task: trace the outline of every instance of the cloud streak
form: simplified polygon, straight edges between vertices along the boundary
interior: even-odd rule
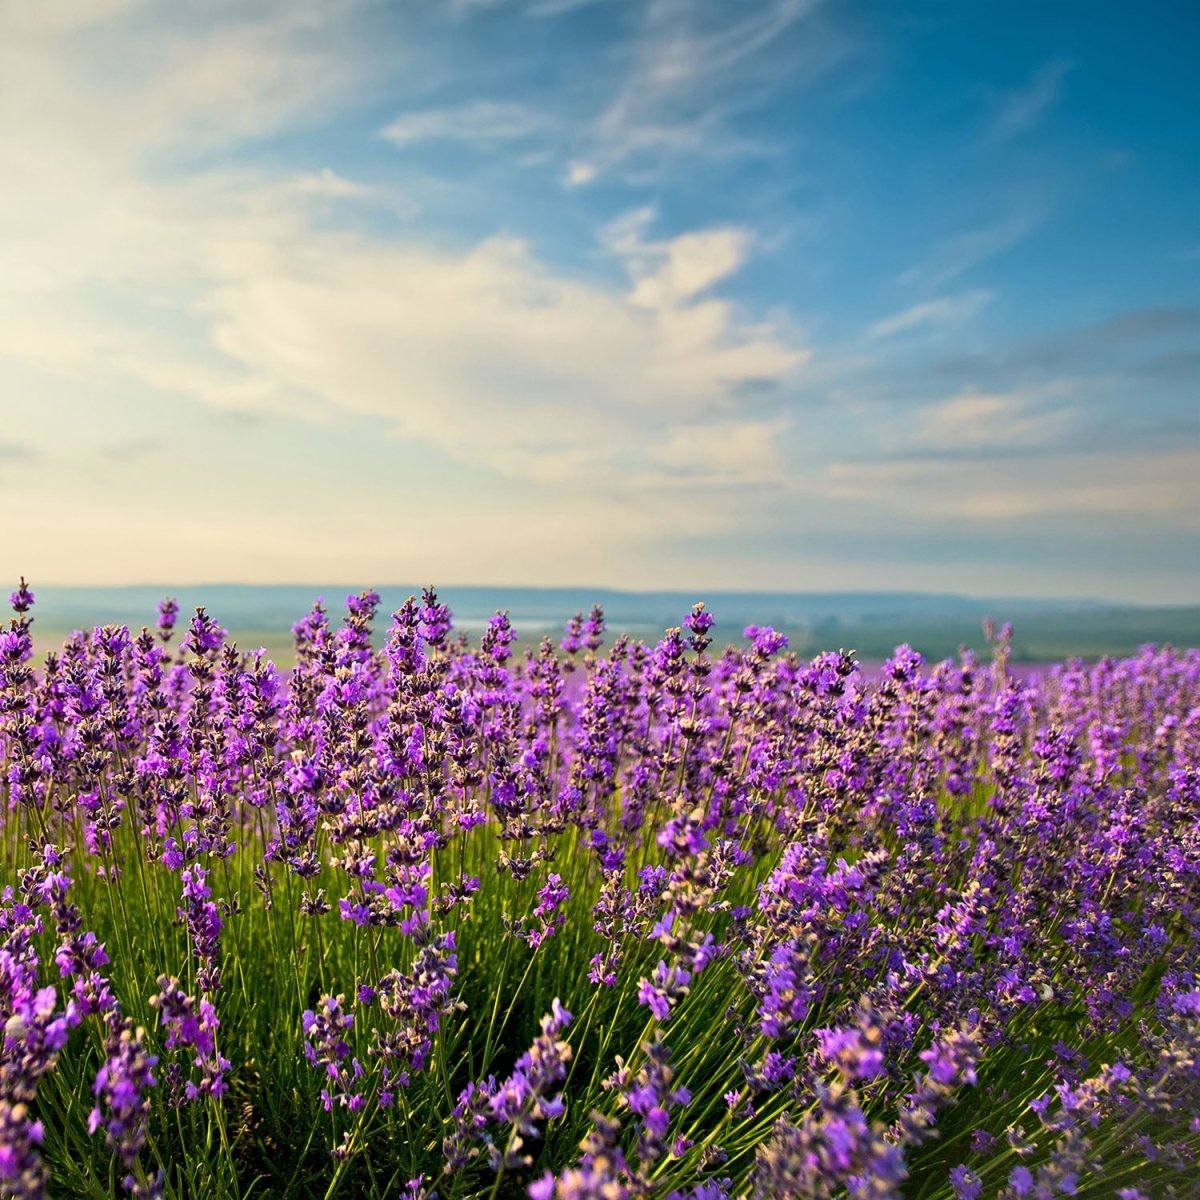
[[[1043,223],[1047,215],[1044,204],[1026,202],[989,224],[962,231],[941,240],[933,249],[926,261],[906,271],[900,278],[900,283],[920,286],[928,290],[938,290],[1021,243]]]
[[[917,410],[912,441],[918,448],[938,450],[973,450],[1005,452],[1015,449],[1037,449],[1057,443],[1072,430],[1077,418],[1071,409],[1053,403],[1075,390],[1072,383],[1064,381],[1046,387],[1002,393],[969,390]]]
[[[0,464],[7,463],[19,463],[23,464],[35,462],[37,455],[32,447],[24,443],[5,440],[0,442]]]
[[[380,131],[383,138],[400,148],[431,140],[462,141],[478,149],[559,137],[561,130],[561,123],[549,114],[532,106],[515,102],[476,101],[452,107],[411,112],[400,115]]]
[[[998,143],[1008,142],[1030,132],[1046,115],[1059,99],[1064,81],[1075,65],[1070,60],[1056,59],[1044,64],[1025,86],[1003,96],[998,105],[989,129],[989,140]]]
[[[627,48],[623,79],[611,99],[594,118],[563,178],[571,186],[582,186],[614,171],[649,179],[667,163],[685,155],[697,160],[772,154],[776,148],[734,132],[732,120],[744,106],[763,102],[764,80],[774,76],[761,68],[774,52],[782,53],[785,36],[804,25],[818,8],[817,0],[769,0],[765,3],[734,8],[712,0],[693,4],[685,0],[650,0],[639,31]],[[791,55],[786,79],[791,86],[818,77],[845,53],[845,47],[813,27],[804,56]]]
[[[1063,522],[1101,517],[1117,532],[1133,533],[1151,519],[1161,533],[1200,533],[1200,450],[1180,449],[1164,454],[1119,454],[1108,451],[1039,460],[1040,471],[1031,474],[1019,458],[997,458],[985,474],[974,459],[939,461],[917,456],[901,462],[864,464],[847,461],[832,463],[825,474],[829,493],[842,501],[869,508],[892,505],[899,514],[929,522],[929,529],[968,530],[976,523],[1025,532],[1031,520]]]
[[[944,297],[910,306],[872,324],[867,331],[867,336],[874,340],[889,338],[900,334],[923,330],[954,328],[968,321],[979,313],[993,298],[992,292],[976,289],[954,296]]]

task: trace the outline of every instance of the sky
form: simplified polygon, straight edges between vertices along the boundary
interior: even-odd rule
[[[359,581],[768,590],[901,589],[1197,603],[1200,582],[1200,5],[1172,3],[807,0],[45,0],[0,0],[0,557],[7,575],[45,584]]]

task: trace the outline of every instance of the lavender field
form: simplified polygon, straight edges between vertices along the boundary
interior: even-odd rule
[[[348,597],[344,614],[316,607],[294,625],[294,668],[240,651],[213,617],[163,602],[155,629],[97,626],[36,661],[32,650],[34,597],[22,580],[0,648],[0,885],[0,1194],[6,1197],[344,1197],[718,1200],[773,1197],[937,1200],[1196,1197],[1200,1167],[1200,653],[1148,646],[1130,659],[1065,664],[1029,677],[1009,669],[1010,630],[994,635],[990,656],[929,664],[903,645],[871,679],[842,651],[802,661],[773,628],[749,626],[740,645],[718,652],[703,603],[654,644],[608,637],[599,608],[519,656],[505,613],[469,642],[432,590],[380,621],[375,593]]]

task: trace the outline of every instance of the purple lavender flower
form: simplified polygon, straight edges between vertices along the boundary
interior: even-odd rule
[[[979,1200],[983,1189],[983,1182],[977,1174],[965,1165],[960,1165],[951,1169],[949,1176],[956,1200]]]
[[[778,632],[769,626],[750,625],[743,630],[743,637],[752,641],[754,657],[764,660],[771,658],[788,646],[789,640],[787,636]]]
[[[635,1179],[617,1142],[619,1123],[598,1112],[592,1112],[592,1128],[581,1144],[582,1156],[579,1165],[567,1168],[556,1178],[549,1170],[529,1186],[528,1194],[532,1200],[633,1200],[634,1195],[644,1195],[648,1189],[644,1180]]]
[[[145,1195],[153,1191],[137,1178],[140,1154],[146,1142],[149,1105],[148,1093],[156,1084],[153,1069],[159,1059],[145,1052],[145,1030],[133,1027],[132,1022],[126,1020],[110,1030],[106,1043],[106,1059],[98,1071],[93,1087],[96,1103],[89,1117],[88,1130],[92,1135],[103,1127],[107,1143],[117,1156],[125,1171],[123,1186],[133,1195]]]
[[[157,625],[158,635],[165,645],[171,638],[176,625],[179,609],[179,603],[173,597],[167,597],[157,603]]]
[[[360,989],[360,1001],[366,1005],[378,999],[382,1010],[395,1024],[388,1030],[373,1029],[371,1053],[385,1062],[391,1070],[399,1070],[403,1079],[408,1080],[408,1071],[419,1072],[424,1070],[433,1047],[433,1040],[441,1027],[443,1018],[460,1008],[451,991],[457,974],[456,934],[454,930],[437,936],[419,950],[410,972],[392,971],[379,982],[378,987]]]
[[[584,645],[587,651],[593,654],[601,648],[607,626],[602,607],[597,604],[592,606],[588,618],[583,622],[582,629],[584,637]]]
[[[29,588],[22,575],[18,588],[10,594],[10,608],[19,615],[28,612],[35,604],[35,595]]]
[[[672,1010],[688,992],[692,974],[680,966],[669,966],[665,960],[660,960],[651,976],[638,980],[638,1001],[649,1008],[656,1019],[664,1023],[669,1020]]]
[[[539,923],[536,927],[524,928],[520,935],[535,949],[561,929],[565,921],[565,913],[562,907],[570,896],[570,889],[563,884],[561,876],[556,873],[551,873],[546,883],[538,892],[538,905],[534,908],[533,915]]]
[[[977,1081],[974,1068],[977,1051],[975,1044],[968,1036],[954,1034],[938,1042],[920,1054],[920,1059],[928,1065],[930,1081],[939,1086],[951,1089],[963,1083],[973,1084]]]
[[[574,1019],[555,997],[551,1011],[541,1019],[541,1034],[517,1061],[510,1076],[498,1084],[494,1078],[471,1084],[461,1093],[454,1113],[455,1131],[443,1142],[449,1171],[462,1169],[483,1152],[494,1171],[501,1173],[529,1165],[533,1160],[524,1150],[526,1138],[542,1136],[541,1123],[561,1117],[566,1109],[561,1094],[551,1095],[555,1087],[564,1080],[573,1050],[560,1036]],[[496,1144],[489,1129],[490,1125],[504,1126],[508,1133],[502,1148]]]
[[[47,1173],[40,1152],[45,1132],[43,1123],[30,1117],[28,1105],[0,1096],[0,1187],[7,1200],[43,1200],[46,1196]]]
[[[617,1057],[618,1071],[603,1082],[604,1088],[616,1091],[622,1104],[634,1114],[638,1133],[637,1153],[641,1161],[648,1164],[660,1159],[667,1151],[667,1138],[673,1110],[691,1103],[691,1093],[686,1087],[674,1086],[674,1071],[670,1064],[670,1050],[658,1036],[653,1042],[643,1043],[642,1049],[646,1057],[645,1065],[635,1075],[625,1066],[622,1057]]]
[[[1034,1186],[1034,1178],[1032,1172],[1023,1165],[1018,1165],[1012,1168],[1008,1178],[1008,1187],[1014,1196],[1022,1199],[1032,1194]]]
[[[887,1140],[881,1127],[869,1123],[863,1113],[847,1098],[828,1097],[819,1112],[796,1125],[781,1119],[767,1143],[758,1150],[752,1180],[754,1200],[774,1200],[785,1195],[821,1200],[848,1193],[857,1197],[899,1200],[899,1187],[908,1175],[902,1150]]]
[[[230,1067],[230,1061],[218,1052],[217,1035],[220,1025],[214,1006],[204,997],[198,1002],[182,988],[178,979],[163,975],[157,979],[158,993],[150,998],[149,1004],[158,1011],[161,1025],[166,1032],[165,1044],[168,1049],[180,1048],[195,1051],[190,1064],[200,1071],[199,1081],[191,1077],[175,1062],[169,1064],[166,1077],[172,1103],[177,1105],[210,1096],[219,1097],[227,1091],[228,1085],[224,1074]]]
[[[499,1121],[509,1124],[514,1132],[524,1136],[536,1136],[539,1132],[536,1122],[560,1117],[565,1109],[561,1096],[549,1096],[553,1086],[565,1078],[567,1065],[572,1055],[571,1047],[559,1037],[574,1019],[556,997],[552,1003],[551,1013],[541,1019],[541,1033],[527,1052],[518,1059],[512,1074],[495,1092],[490,1105],[493,1116]]]
[[[354,1026],[354,1015],[344,1010],[345,996],[340,994],[336,996],[327,995],[323,997],[317,1010],[307,1010],[303,1013],[301,1023],[306,1042],[304,1052],[309,1062],[320,1069],[327,1082],[320,1095],[326,1111],[332,1111],[335,1105],[346,1107],[353,1111],[362,1107],[363,1097],[356,1085],[364,1073],[361,1063],[354,1057],[346,1037]]]
[[[442,646],[453,625],[449,608],[438,600],[437,593],[430,587],[423,592],[423,600],[419,612],[421,635],[430,647],[437,648]]]
[[[684,620],[684,624],[696,638],[704,638],[715,625],[715,619],[711,613],[707,611],[703,602],[698,602]],[[752,636],[747,632],[746,636]]]
[[[188,632],[183,644],[185,650],[199,657],[204,657],[220,650],[225,641],[226,633],[206,612],[203,607],[199,607],[190,623]]]
[[[816,1036],[821,1057],[836,1068],[848,1082],[875,1078],[884,1071],[884,1058],[881,1046],[881,1030],[877,1024],[867,1024],[865,1028],[857,1026],[816,1030]]]
[[[584,618],[582,613],[577,613],[567,621],[564,637],[560,640],[560,648],[569,655],[574,656],[582,649],[583,641]]]
[[[197,864],[181,873],[183,906],[178,912],[185,922],[193,952],[202,963],[196,979],[201,992],[212,993],[219,987],[219,970],[220,936],[223,924],[218,905],[211,898],[212,894],[207,882],[209,872]]]

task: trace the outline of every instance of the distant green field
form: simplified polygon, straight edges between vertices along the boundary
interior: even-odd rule
[[[1104,656],[1128,657],[1146,643],[1170,644],[1178,648],[1200,647],[1200,606],[1135,609],[1130,608],[1028,613],[1014,620],[1013,662],[1048,663],[1076,657],[1091,661]],[[844,620],[828,618],[797,626],[781,627],[790,636],[792,649],[806,658],[830,649],[852,649],[865,661],[885,660],[899,643],[909,643],[931,661],[956,656],[964,644],[984,658],[989,653],[980,622],[960,616],[938,617],[911,614],[903,617],[854,616]],[[233,628],[230,635],[245,652],[262,647],[279,666],[290,667],[294,658],[290,630],[286,628]],[[34,623],[34,640],[39,657],[60,646],[70,629]],[[526,646],[539,642],[540,631],[524,640]],[[467,626],[466,633],[476,638],[480,630]],[[386,629],[386,617],[381,621],[380,640]],[[1006,617],[1001,609],[996,615],[998,622]],[[735,640],[730,630],[722,640]],[[641,630],[636,636],[650,640]]]
[[[1023,662],[1054,662],[1076,657],[1091,660],[1106,656],[1129,656],[1146,643],[1169,644],[1179,648],[1200,647],[1200,607],[1094,610],[1029,614],[1015,620],[1012,659]],[[931,660],[955,655],[964,644],[982,656],[988,652],[980,623],[963,619],[910,617],[901,622],[875,620],[845,621],[828,620],[794,632],[792,646],[798,653],[810,655],[829,648],[854,648],[863,660],[886,658],[899,642],[907,642]],[[1004,612],[997,612],[997,620],[1004,620]]]
[[[477,640],[491,613],[505,609],[525,646],[536,645],[545,634],[557,642],[570,615],[602,604],[610,632],[627,631],[636,639],[654,643],[666,627],[677,625],[697,600],[703,599],[717,621],[711,634],[718,645],[739,642],[745,625],[769,625],[789,635],[793,649],[806,658],[825,650],[854,649],[863,661],[879,662],[906,641],[932,661],[956,655],[964,643],[983,656],[988,651],[982,630],[985,616],[1014,624],[1013,661],[1032,663],[1129,655],[1148,642],[1183,648],[1200,646],[1200,605],[1151,607],[1101,601],[1042,598],[969,597],[950,593],[864,592],[641,592],[589,587],[557,588],[462,586],[439,590],[454,615],[456,626]],[[38,593],[32,634],[40,654],[56,646],[72,629],[107,623],[127,623],[134,632],[156,619],[156,604],[165,595],[175,595],[180,609],[176,645],[195,606],[203,604],[245,650],[263,646],[275,662],[286,667],[292,662],[291,627],[323,595],[330,621],[336,625],[344,615],[344,598],[363,589],[348,583],[257,585],[206,584],[175,588],[161,583],[122,587],[35,587]],[[400,584],[380,588],[376,635],[382,641],[394,611],[421,587]]]

